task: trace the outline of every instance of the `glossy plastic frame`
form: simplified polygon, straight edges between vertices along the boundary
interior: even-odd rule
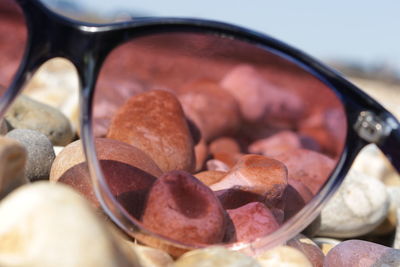
[[[133,225],[128,214],[122,209],[107,187],[97,159],[91,129],[92,101],[97,76],[102,64],[109,52],[122,43],[137,37],[159,33],[177,32],[204,33],[237,39],[262,47],[291,61],[312,74],[332,89],[342,102],[346,112],[348,132],[344,149],[336,167],[322,189],[310,203],[275,232],[270,235],[251,242],[229,244],[225,245],[232,249],[238,249],[251,254],[262,248],[262,249],[280,244],[291,238],[313,221],[328,198],[337,190],[355,157],[361,148],[369,142],[360,136],[360,130],[355,127],[360,120],[360,115],[370,111],[378,121],[377,129],[386,129],[375,142],[389,158],[398,171],[400,170],[400,137],[399,122],[379,104],[337,73],[304,53],[268,36],[228,24],[197,19],[159,18],[137,19],[133,21],[115,24],[99,25],[83,23],[66,18],[52,12],[37,0],[16,0],[24,12],[28,27],[28,43],[23,60],[10,86],[0,102],[0,114],[2,115],[24,85],[44,62],[55,57],[62,57],[71,61],[78,71],[81,94],[81,135],[96,194],[103,208],[110,218],[129,235],[137,237],[146,237],[147,242],[189,249],[193,247],[150,233],[138,225]],[[367,121],[361,121],[362,130],[371,130]]]

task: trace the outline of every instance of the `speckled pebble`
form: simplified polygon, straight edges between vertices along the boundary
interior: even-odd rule
[[[52,145],[49,139],[43,134],[37,131],[25,129],[15,129],[11,131],[5,136],[16,140],[22,144],[23,144],[27,151],[26,176],[30,181],[47,180],[49,177],[51,166],[55,158],[55,153]]]

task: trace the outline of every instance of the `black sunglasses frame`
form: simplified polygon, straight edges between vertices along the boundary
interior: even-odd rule
[[[48,60],[55,57],[62,57],[71,61],[77,70],[81,89],[81,133],[85,151],[96,193],[105,211],[115,223],[129,234],[141,232],[147,233],[145,229],[141,229],[129,222],[130,216],[123,210],[117,208],[116,200],[109,193],[101,192],[100,188],[106,186],[103,179],[96,179],[92,177],[103,177],[95,153],[91,129],[92,101],[97,77],[103,62],[111,51],[124,42],[143,36],[158,33],[202,33],[237,39],[268,50],[296,64],[306,70],[331,88],[342,102],[346,112],[348,130],[344,149],[335,169],[317,196],[302,210],[266,239],[261,238],[250,244],[236,244],[230,248],[237,249],[247,248],[254,250],[260,247],[273,246],[280,242],[282,233],[286,233],[288,240],[308,225],[299,225],[298,221],[310,223],[317,215],[325,202],[337,189],[343,180],[358,152],[368,143],[376,143],[396,168],[400,172],[400,125],[396,118],[378,103],[335,71],[302,52],[266,35],[228,24],[206,20],[173,18],[145,18],[121,23],[101,25],[75,21],[52,12],[39,1],[33,0],[15,0],[23,10],[28,30],[28,42],[23,59],[11,84],[0,102],[0,115],[3,115],[6,109],[39,67]],[[174,241],[163,238],[166,243],[174,244]],[[191,246],[182,243],[181,247],[186,248]]]

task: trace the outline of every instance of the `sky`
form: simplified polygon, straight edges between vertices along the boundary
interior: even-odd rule
[[[157,1],[153,0],[142,1],[126,0],[87,0],[83,1],[75,0],[44,0],[48,2],[76,1],[92,12],[98,12],[105,15],[132,11],[132,12],[146,15],[196,17],[228,22],[265,33],[281,40],[313,56],[326,62],[343,60],[363,64],[386,64],[400,71],[400,0],[339,0],[331,1],[315,0],[279,1],[257,0],[204,0],[200,1],[180,0]]]

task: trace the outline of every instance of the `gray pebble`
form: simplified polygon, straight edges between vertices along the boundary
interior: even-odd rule
[[[41,133],[37,131],[26,129],[15,129],[11,131],[5,136],[15,140],[21,143],[26,148],[27,152],[27,161],[26,168],[25,172],[27,177],[30,181],[45,180],[49,178],[50,169],[55,157],[54,149],[50,141],[46,136]]]
[[[46,135],[53,144],[54,145],[66,145],[71,142],[74,136],[71,125],[67,117],[59,110],[50,106],[34,100],[26,96],[20,95],[15,101],[7,112],[5,117],[10,125],[15,129],[29,129],[38,131]]]

